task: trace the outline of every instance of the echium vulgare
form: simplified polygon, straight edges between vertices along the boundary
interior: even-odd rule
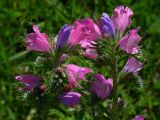
[[[49,115],[50,109],[56,109],[62,111],[61,109],[67,109],[70,107],[74,109],[74,111],[84,111],[89,112],[90,119],[95,118],[99,119],[124,120],[132,119],[135,120],[144,120],[144,116],[136,112],[132,113],[127,111],[132,103],[132,101],[127,101],[126,96],[134,97],[130,94],[124,93],[127,91],[135,91],[130,87],[130,83],[137,83],[137,79],[141,80],[138,72],[143,68],[144,62],[140,45],[141,37],[138,33],[139,27],[129,30],[132,22],[133,12],[129,7],[119,6],[115,8],[111,17],[106,13],[102,13],[101,17],[95,20],[88,17],[87,18],[75,20],[74,24],[65,24],[60,30],[56,36],[49,37],[46,33],[41,33],[39,29],[38,25],[33,25],[33,31],[26,36],[26,42],[27,50],[39,54],[33,64],[33,75],[30,70],[16,76],[15,79],[22,83],[23,83],[24,88],[20,91],[25,93],[25,98],[37,111],[41,118],[46,119]],[[136,87],[144,86],[135,84]]]

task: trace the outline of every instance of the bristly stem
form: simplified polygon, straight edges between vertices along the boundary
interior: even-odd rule
[[[115,120],[119,120],[118,104],[118,78],[119,80],[118,73],[118,65],[117,60],[118,62],[116,51],[116,47],[115,47],[119,39],[119,35],[117,35],[117,37],[115,39],[115,45],[113,47],[113,58],[112,56],[113,60],[113,68],[112,72],[113,82],[113,96],[112,111],[112,119]]]
[[[113,71],[113,105],[112,110],[113,114],[112,112],[113,116],[112,115],[113,119],[114,120],[119,120],[118,107],[118,85],[117,72],[117,61],[115,57],[115,67]]]

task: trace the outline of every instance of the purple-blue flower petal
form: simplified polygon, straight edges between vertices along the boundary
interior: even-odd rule
[[[24,89],[26,90],[24,91],[31,91],[32,90],[40,84],[40,82],[41,78],[37,76],[33,75],[18,75],[20,76],[16,76],[15,79],[21,82],[25,85]]]
[[[99,23],[99,27],[101,31],[102,34],[105,35],[107,34],[109,37],[114,38],[115,34],[115,29],[113,24],[110,18],[107,13],[103,13],[102,16],[98,22]]]
[[[63,93],[59,96],[60,102],[67,106],[73,107],[74,106],[78,104],[79,104],[80,100],[81,94],[77,92],[65,92]]]
[[[57,42],[56,46],[57,50],[58,48],[62,48],[65,44],[67,41],[69,37],[71,29],[71,26],[69,24],[65,24],[61,29],[58,34]]]

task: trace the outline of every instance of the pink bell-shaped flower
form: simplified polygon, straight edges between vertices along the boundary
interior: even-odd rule
[[[131,17],[133,14],[132,10],[130,8],[122,6],[119,6],[114,9],[114,13],[112,17],[112,21],[114,25],[116,30],[120,32],[122,35],[126,29],[126,28],[130,26],[132,22]]]
[[[68,43],[70,47],[74,47],[73,46],[78,44],[82,41],[88,40],[89,41],[93,41],[97,39],[99,36],[100,38],[101,33],[97,25],[94,23],[92,19],[88,18],[80,20],[75,21],[75,22],[70,33],[70,35]]]
[[[77,81],[79,80],[83,80],[87,81],[85,75],[93,71],[89,68],[81,67],[80,67],[76,65],[72,64],[67,64],[66,66],[66,70],[65,70],[67,75],[69,84],[73,85],[74,86],[81,87]]]
[[[96,81],[91,84],[91,91],[93,91],[98,97],[103,99],[110,95],[111,92],[113,87],[113,79],[112,78],[106,79],[103,75],[99,74],[95,74],[93,77]]]
[[[138,29],[133,29],[128,32],[130,33],[121,38],[118,44],[121,49],[130,54],[137,54],[139,51],[139,46],[138,46],[141,40],[141,38],[137,33],[139,29],[137,28]]]
[[[139,61],[133,57],[130,57],[127,62],[122,71],[124,72],[131,73],[135,73],[142,69],[143,63]]]
[[[30,50],[42,52],[49,52],[50,50],[50,46],[48,41],[48,37],[45,33],[41,33],[39,30],[38,26],[37,25],[33,25],[33,27],[34,33],[31,33],[27,35],[27,48]]]

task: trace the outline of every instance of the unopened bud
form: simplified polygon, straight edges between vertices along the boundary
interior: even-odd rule
[[[57,75],[58,73],[58,75],[62,74],[63,70],[63,68],[61,67],[57,67],[55,71]]]
[[[71,91],[71,90],[74,86],[71,84],[69,84],[65,86],[65,91],[67,92]]]
[[[43,92],[44,92],[46,88],[44,84],[43,84],[39,86],[40,91]]]

